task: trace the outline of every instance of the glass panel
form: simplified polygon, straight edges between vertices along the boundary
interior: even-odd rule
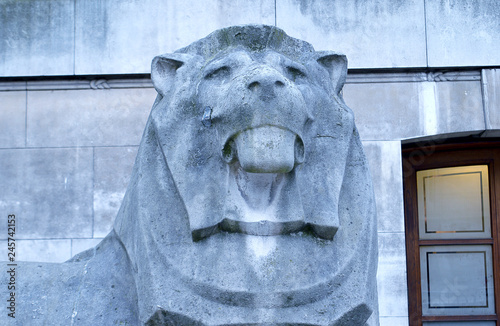
[[[422,315],[471,315],[494,314],[493,276],[492,263],[492,251],[490,245],[451,245],[449,246],[421,246],[420,251],[421,274],[422,280]]]
[[[446,168],[417,171],[418,210],[419,218],[419,233],[420,239],[436,239],[477,238],[491,238],[488,175],[488,167],[484,165]]]
[[[459,322],[453,321],[455,322],[423,322],[423,326],[496,326],[496,325],[495,321],[471,321]]]

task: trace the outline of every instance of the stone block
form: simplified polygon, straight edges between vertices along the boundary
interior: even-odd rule
[[[16,239],[91,237],[92,229],[92,182],[93,176],[92,155],[92,149],[88,148],[57,149],[8,149],[0,150],[0,179],[2,183],[0,190],[0,211],[6,214],[16,214]],[[0,239],[6,239],[6,232],[1,232]]]
[[[404,316],[406,317],[380,317],[380,326],[407,326],[409,325],[408,321],[408,317]]]
[[[8,0],[0,2],[0,56],[0,76],[24,76],[47,75],[70,75],[74,73],[74,0],[59,0],[47,1],[43,0],[23,1]]]
[[[346,54],[349,59],[349,68],[416,67],[426,66],[424,2],[419,0],[401,1],[384,0],[380,1],[370,1],[316,0],[312,1],[300,0],[277,0],[276,5],[277,26],[284,29],[289,35],[303,39],[313,44],[316,50],[334,50]]]
[[[101,1],[76,1],[76,43],[75,64],[76,74],[107,74],[130,73],[149,73],[151,68],[151,59],[160,53],[171,52],[187,45],[197,39],[218,28],[234,25],[250,23],[260,23],[274,25],[275,21],[275,5],[273,0],[261,0],[249,2],[242,0],[221,2],[216,0],[204,1],[202,5],[195,1],[185,1],[179,0],[171,1],[141,0],[123,1],[119,0]]]
[[[94,247],[98,244],[104,239],[100,238],[90,238],[88,239],[71,239],[71,257],[75,256],[77,254]]]
[[[16,261],[31,262],[41,262],[58,263],[63,262],[71,258],[70,251],[71,253],[71,240],[67,239],[57,239],[55,240],[48,239],[44,240],[16,240],[16,244],[15,255]],[[7,240],[0,240],[0,245],[3,248],[7,248]],[[6,260],[6,258],[2,258],[2,260]]]
[[[26,130],[25,128],[26,116],[26,91],[14,91],[12,92],[0,92],[0,148],[25,147]]]
[[[399,141],[365,141],[364,148],[370,168],[374,189],[377,204],[378,232],[404,232],[403,190],[402,179],[401,145]]]
[[[138,145],[152,104],[156,96],[155,88],[143,88],[139,89],[74,90],[48,91],[28,91],[27,146],[34,147],[92,146],[121,145]]]
[[[480,81],[469,81],[416,82],[402,83],[363,83],[349,84],[344,87],[344,95],[346,102],[354,112],[358,129],[363,140],[393,140],[443,134],[460,133],[472,131],[481,131],[485,129]]]
[[[379,260],[377,277],[379,304],[379,311],[380,317],[391,317],[408,316],[407,284],[406,269],[406,262],[405,239],[404,233],[378,233]]]
[[[344,88],[344,99],[348,106],[353,110],[357,126],[362,140],[394,140],[404,138],[408,138],[423,134],[423,123],[420,119],[420,115],[419,111],[422,101],[419,97],[421,83],[360,83],[358,84],[347,84]]]
[[[484,93],[486,97],[485,100],[485,108],[487,125],[487,129],[500,129],[500,69],[484,69],[483,72],[483,76],[485,80],[486,87]]]
[[[437,119],[437,133],[441,134],[456,133],[467,131],[481,131],[485,129],[485,123],[482,99],[481,81],[453,81],[451,82],[440,82],[436,83],[437,100]]]
[[[71,258],[71,239],[49,239],[47,240],[20,240],[16,241],[16,257],[18,261],[46,262],[57,263],[63,262]]]
[[[494,54],[500,53],[500,21],[499,17],[500,3],[496,0],[458,0],[452,1],[426,0],[426,20],[428,52],[428,66],[433,67],[460,66],[491,66],[500,64],[500,57]]]
[[[119,209],[128,184],[137,152],[137,147],[104,147],[95,149],[94,166],[94,237],[103,237],[107,235],[112,228],[114,220]]]

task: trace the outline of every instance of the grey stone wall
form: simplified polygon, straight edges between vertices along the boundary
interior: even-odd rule
[[[199,1],[111,0],[106,1],[82,0],[25,1],[5,0],[0,6],[0,214],[17,214],[17,254],[19,260],[61,262],[99,242],[109,231],[126,188],[143,128],[156,93],[148,79],[132,80],[130,75],[149,73],[151,59],[158,54],[172,51],[206,35],[217,28],[236,24],[265,23],[283,28],[289,35],[310,41],[318,50],[336,50],[347,54],[351,71],[344,92],[345,101],[352,108],[371,168],[377,203],[379,231],[379,257],[378,284],[381,325],[408,325],[401,155],[401,142],[428,136],[441,137],[476,135],[480,137],[500,136],[500,12],[500,3],[495,0],[437,0],[383,1],[315,0],[204,1],[202,6]],[[6,225],[0,224],[0,245],[6,247]],[[105,76],[123,74],[123,79]],[[93,80],[80,75],[95,75]],[[59,78],[46,78],[42,76],[66,76]],[[359,68],[371,69],[369,74]],[[39,77],[25,79],[21,76]]]
[[[61,262],[99,242],[109,231],[124,194],[144,125],[156,93],[149,80],[126,80],[112,79],[95,81],[41,81],[4,83],[0,85],[1,118],[0,141],[0,181],[0,211],[6,214],[17,214],[17,251],[19,260]],[[345,102],[353,109],[370,167],[374,185],[378,211],[379,255],[378,285],[381,325],[407,325],[407,294],[401,158],[401,140],[435,135],[497,135],[500,129],[499,108],[500,73],[495,68],[464,72],[449,72],[445,74],[403,73],[350,74],[344,89]],[[0,245],[6,242],[6,226],[0,225]]]
[[[500,40],[500,3],[495,0],[456,0],[452,1],[430,0],[416,0],[398,1],[388,0],[366,1],[334,0],[281,0],[235,1],[211,0],[204,1],[186,0],[159,1],[155,0],[50,0],[31,0],[27,1],[5,0],[0,3],[0,76],[80,75],[150,73],[150,59],[160,53],[171,52],[204,36],[215,29],[232,25],[254,23],[274,25],[285,30],[289,35],[303,39],[313,44],[317,50],[336,50],[344,52],[350,60],[349,68],[439,67],[450,66],[490,66],[499,64]]]
[[[92,89],[88,81],[84,89],[79,82],[13,82],[0,85],[0,166],[0,178],[2,185],[0,192],[0,211],[17,215],[17,256],[18,260],[58,262],[65,261],[77,253],[98,243],[109,231],[124,194],[147,117],[156,94],[149,81],[137,81],[134,88],[115,80],[113,89]],[[0,238],[4,243],[7,237],[6,226],[2,225]]]

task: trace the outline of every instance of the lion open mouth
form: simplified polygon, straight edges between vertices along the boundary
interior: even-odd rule
[[[295,184],[293,171],[296,166],[304,161],[304,145],[301,137],[294,132],[286,128],[273,125],[263,125],[247,129],[232,136],[225,143],[222,153],[223,159],[229,165],[228,194],[230,205],[224,217],[217,225],[204,228],[193,228],[193,239],[200,240],[221,230],[233,233],[239,233],[262,236],[270,236],[294,233],[307,227],[300,201],[294,200],[299,197]]]

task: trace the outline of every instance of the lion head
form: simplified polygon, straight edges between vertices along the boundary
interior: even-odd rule
[[[219,30],[175,53],[157,56],[152,62],[152,79],[158,94],[145,130],[129,187],[115,224],[115,230],[123,243],[135,267],[141,319],[152,325],[174,324],[179,325],[245,325],[250,324],[363,325],[376,308],[376,237],[374,204],[370,179],[351,110],[344,103],[341,93],[347,70],[346,56],[331,52],[317,52],[309,43],[289,37],[280,29],[269,26],[236,26]]]

